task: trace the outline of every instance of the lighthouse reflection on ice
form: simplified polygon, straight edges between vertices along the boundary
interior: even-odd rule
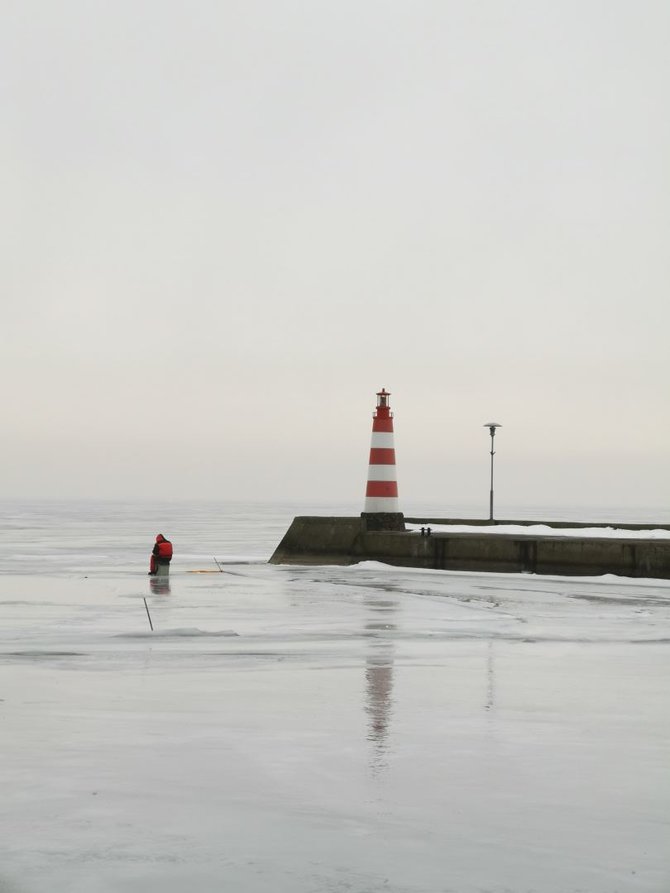
[[[396,618],[400,603],[394,600],[369,597],[364,603],[370,612],[364,630],[369,642],[367,651],[365,667],[365,710],[367,717],[367,738],[371,745],[370,768],[372,774],[377,774],[388,767],[388,756],[391,750],[391,726],[395,704],[393,689],[394,683],[394,662],[396,649],[393,636],[397,629]],[[494,640],[490,639],[486,643],[483,705],[484,711],[494,711],[496,704]]]
[[[392,639],[386,636],[397,628],[392,621],[399,604],[394,600],[368,598],[365,603],[370,610],[372,617],[365,625],[365,632],[370,641],[365,670],[366,688],[366,699],[365,708],[368,719],[367,737],[372,747],[370,762],[371,771],[375,774],[386,767],[389,742],[390,725],[393,709],[393,666],[395,647]]]

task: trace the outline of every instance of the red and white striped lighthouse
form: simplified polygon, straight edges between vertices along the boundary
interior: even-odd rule
[[[393,426],[393,416],[389,404],[390,393],[383,388],[377,395],[376,411],[373,416],[373,425],[364,513],[399,513]]]

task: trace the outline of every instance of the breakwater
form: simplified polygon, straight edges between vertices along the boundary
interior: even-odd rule
[[[670,539],[617,536],[590,536],[549,535],[437,531],[425,536],[418,531],[374,529],[365,516],[347,517],[300,516],[295,518],[269,561],[276,564],[351,564],[367,560],[408,567],[485,572],[521,572],[582,576],[612,574],[623,576],[670,579]],[[524,526],[543,524],[550,527],[575,528],[582,527],[597,528],[615,527],[621,531],[670,530],[670,526],[661,524],[578,524],[571,522],[515,521],[496,522]],[[490,527],[491,523],[468,520],[411,518],[410,523],[429,525],[465,524]]]

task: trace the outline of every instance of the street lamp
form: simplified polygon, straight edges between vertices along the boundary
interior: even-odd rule
[[[489,428],[491,440],[491,447],[490,454],[491,458],[490,465],[490,489],[489,520],[493,522],[493,496],[494,492],[493,479],[494,447],[494,440],[496,429],[503,426],[498,423],[489,422],[483,426]]]

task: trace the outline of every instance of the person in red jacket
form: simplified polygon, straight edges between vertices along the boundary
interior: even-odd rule
[[[173,548],[171,542],[165,538],[162,534],[158,534],[151,554],[149,575],[156,575],[159,566],[169,565],[173,555]]]

